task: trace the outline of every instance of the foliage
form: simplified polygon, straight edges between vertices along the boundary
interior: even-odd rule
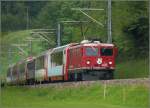
[[[148,29],[149,31],[149,26],[147,22],[148,22],[148,17],[141,17],[135,22],[134,22],[125,29],[125,31],[129,36],[128,35],[129,39],[131,39],[134,44],[134,50],[133,54],[135,54],[137,56],[143,54],[144,57],[146,52],[147,54],[148,52],[147,53],[148,49],[149,41],[149,36]]]
[[[41,9],[46,3],[47,2],[35,2],[29,1],[31,2],[18,1],[12,2],[14,1],[2,1],[2,6],[1,10],[2,9],[1,13],[2,17],[1,16],[2,28],[2,32],[14,31],[19,30],[23,30],[27,28],[27,12],[29,15],[29,25],[30,27],[35,24],[33,24],[33,23],[36,18],[36,17],[38,13]]]
[[[113,39],[115,43],[116,43],[119,48],[119,53],[120,57],[118,58],[123,59],[122,56],[126,56],[128,58],[134,58],[134,60],[137,56],[134,55],[138,55],[138,57],[142,56],[137,54],[143,51],[147,52],[149,51],[145,49],[137,50],[135,52],[135,50],[137,47],[133,41],[133,39],[136,40],[135,35],[132,39],[130,38],[131,32],[130,34],[128,30],[125,29],[130,28],[132,28],[132,26],[135,22],[136,23],[135,28],[138,25],[143,26],[147,25],[147,27],[149,26],[148,23],[148,20],[146,20],[148,17],[148,6],[147,2],[140,1],[136,2],[124,1],[122,2],[113,2],[112,15],[112,29]],[[141,30],[141,38],[144,38],[148,36],[148,30],[144,29],[147,31]],[[144,21],[147,23],[147,24],[141,23],[140,24],[139,20],[141,17],[145,17]],[[137,43],[143,47],[149,47],[145,44]],[[144,42],[143,40],[143,43],[147,43],[146,41]],[[146,54],[144,53],[143,53],[144,55]],[[145,35],[147,36],[144,36]]]
[[[141,59],[137,58],[139,59],[131,60],[133,59],[127,59],[125,62],[125,60],[117,62],[116,67],[115,73],[115,77],[116,79],[127,78],[139,78],[148,77],[149,75],[149,67],[148,63],[149,65],[148,61],[149,62],[147,58],[143,59],[139,58]]]

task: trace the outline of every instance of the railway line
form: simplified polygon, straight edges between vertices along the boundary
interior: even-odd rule
[[[124,86],[133,85],[142,85],[147,87],[150,88],[150,78],[137,78],[133,79],[118,79],[108,80],[104,80],[88,81],[81,81],[65,82],[50,83],[44,84],[39,84],[29,85],[25,85],[26,87],[37,88],[48,87],[61,88],[65,88],[72,87],[70,88],[74,87],[87,86],[89,86],[94,84],[107,85],[126,85]]]

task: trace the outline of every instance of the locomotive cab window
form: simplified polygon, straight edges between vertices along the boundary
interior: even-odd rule
[[[87,47],[85,50],[86,57],[87,56],[98,56],[98,48],[91,47]]]
[[[113,54],[113,49],[111,48],[101,48],[101,56],[112,56]]]

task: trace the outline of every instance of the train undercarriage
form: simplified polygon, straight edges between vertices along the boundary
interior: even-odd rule
[[[102,71],[96,70],[91,70],[93,71],[89,70],[81,70],[83,71],[74,72],[70,72],[69,77],[69,81],[84,81],[88,80],[86,81],[97,80],[107,80],[115,78],[114,77],[114,70],[100,70]]]
[[[25,81],[21,83],[20,82],[16,83],[7,84],[10,85],[29,85],[40,84],[51,83],[62,82],[78,81],[88,81],[103,80],[109,80],[114,78],[114,70],[87,70],[89,69],[85,70],[71,71],[69,71],[68,78],[68,80],[66,81],[64,80],[63,76],[56,76],[55,78],[53,77],[49,77],[49,79],[47,80],[42,80],[40,81],[33,78],[29,79],[28,79]],[[60,78],[61,77],[63,78]]]

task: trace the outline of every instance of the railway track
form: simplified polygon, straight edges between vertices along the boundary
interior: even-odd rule
[[[146,86],[150,88],[150,78],[137,78],[135,79],[119,79],[109,80],[105,80],[89,81],[78,81],[74,82],[76,81],[72,82],[62,82],[52,83],[42,84],[26,85],[28,87],[34,88],[38,87],[36,88],[49,87],[59,88],[74,87],[85,86],[89,86],[95,84],[105,85],[103,84],[112,85],[127,85],[125,86],[132,85],[141,85]]]

